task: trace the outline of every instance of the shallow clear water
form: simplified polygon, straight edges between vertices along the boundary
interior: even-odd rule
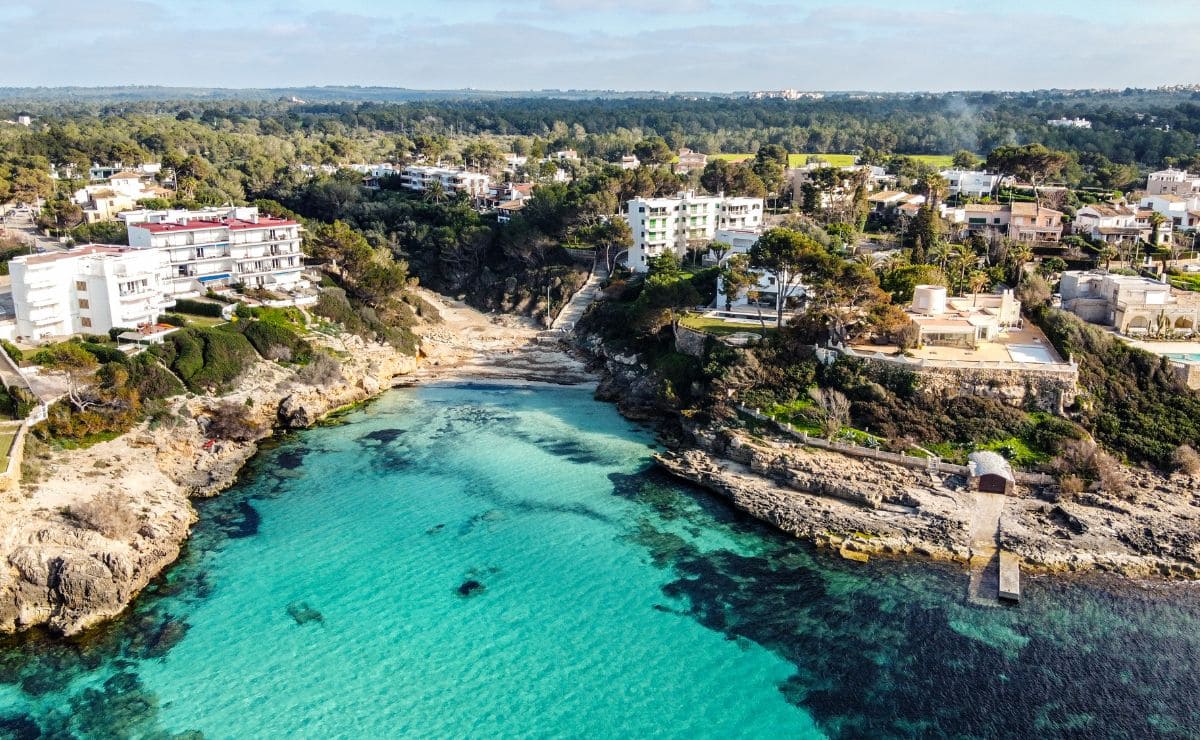
[[[200,506],[201,520],[184,559],[126,617],[76,643],[36,635],[0,644],[0,736],[164,736],[198,730],[208,737],[672,736],[677,737],[1016,735],[1195,735],[1200,728],[1200,601],[1189,587],[1119,588],[1093,583],[1029,580],[1024,605],[1012,610],[967,605],[965,575],[957,569],[920,564],[844,562],[777,533],[649,470],[650,436],[580,390],[428,386],[394,393],[336,425],[290,437],[258,457],[240,486]]]

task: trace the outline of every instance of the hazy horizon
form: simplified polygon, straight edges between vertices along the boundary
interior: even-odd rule
[[[858,0],[850,5],[821,0],[754,2],[742,0],[535,0],[523,6],[478,0],[438,4],[361,0],[114,0],[101,6],[77,0],[0,0],[0,87],[151,86],[245,89],[335,86],[396,87],[415,90],[685,92],[730,92],[789,88],[815,91],[926,92],[1149,88],[1191,83],[1200,53],[1190,41],[1200,29],[1200,8],[1150,0],[1137,4],[1075,0],[1047,0],[981,8],[963,0]]]

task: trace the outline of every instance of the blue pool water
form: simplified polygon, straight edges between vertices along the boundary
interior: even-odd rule
[[[183,559],[120,620],[74,643],[33,635],[0,643],[0,737],[148,737],[200,732],[206,737],[768,737],[865,736],[1194,735],[1200,726],[1200,600],[1186,587],[1139,588],[1034,580],[1018,610],[968,606],[965,576],[956,568],[889,562],[851,563],[814,551],[650,470],[651,436],[581,390],[466,387],[401,390],[331,426],[289,437],[259,456],[236,488],[199,506],[201,521]]]

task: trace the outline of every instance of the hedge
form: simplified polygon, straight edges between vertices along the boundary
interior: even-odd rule
[[[208,317],[221,318],[222,314],[223,306],[218,304],[181,298],[176,300],[174,307],[176,312]]]

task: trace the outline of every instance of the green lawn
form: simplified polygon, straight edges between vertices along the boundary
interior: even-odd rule
[[[178,314],[185,318],[189,327],[200,328],[209,328],[228,323],[226,319],[215,317],[203,316],[188,314]]]
[[[750,332],[766,336],[775,332],[774,321],[774,315],[764,312],[765,328],[756,321],[752,323],[730,323],[720,319],[706,318],[699,316],[687,316],[680,320],[680,324],[688,328],[718,336],[724,336],[741,332]]]
[[[806,164],[810,157],[820,157],[833,166],[841,167],[852,165],[856,162],[856,154],[824,153],[820,154],[789,154],[789,167],[800,167]],[[905,155],[939,169],[951,166],[952,155],[913,154],[915,155]],[[711,158],[732,161],[740,161],[751,158],[753,154],[730,153],[710,154]]]

